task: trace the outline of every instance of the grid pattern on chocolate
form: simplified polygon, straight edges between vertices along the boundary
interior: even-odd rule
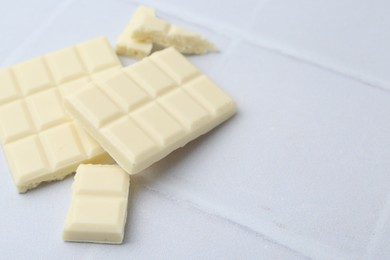
[[[63,234],[63,239],[67,241],[93,242],[102,243],[121,243],[123,239],[124,229],[127,212],[127,204],[130,182],[129,175],[116,165],[79,165],[72,188],[72,200],[66,221]]]
[[[93,78],[121,67],[118,59],[105,38],[98,38],[70,47],[0,70],[0,136],[14,181],[20,193],[38,185],[40,182],[61,179],[74,171],[80,162],[98,159],[109,160],[109,157],[99,145],[67,116],[64,110],[62,102],[64,96],[75,91]]]
[[[168,154],[216,126],[234,114],[236,110],[235,102],[222,90],[173,48],[169,48],[152,55],[135,64],[113,74],[103,81],[97,81],[90,84],[74,95],[69,96],[65,101],[65,106],[71,115],[75,117],[120,165],[130,173],[137,173]]]

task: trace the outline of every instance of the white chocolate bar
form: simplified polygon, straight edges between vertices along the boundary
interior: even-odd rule
[[[145,6],[139,6],[135,12],[129,23],[123,32],[119,37],[116,44],[116,53],[120,55],[130,56],[132,57],[141,58],[147,56],[151,53],[153,45],[152,43],[148,43],[139,41],[132,38],[131,35],[133,34],[134,26],[137,20],[141,19],[144,16],[150,16],[155,17],[155,12],[153,8],[143,7]]]
[[[105,243],[113,243],[117,244],[122,243],[124,234],[124,229],[126,221],[129,189],[130,182],[129,175],[117,165],[80,165],[77,170],[72,187],[72,197],[71,206],[68,212],[62,238],[66,241],[84,242]]]
[[[162,19],[152,16],[142,16],[136,19],[138,20],[133,20],[131,37],[139,41],[155,43],[167,47],[174,47],[180,52],[186,54],[203,54],[212,51],[218,51],[215,45],[202,36],[187,29],[170,23]]]
[[[42,182],[62,179],[69,174],[75,171],[78,165],[83,162],[106,163],[111,163],[112,159],[98,144],[66,115],[62,104],[63,96],[70,93],[82,87],[93,78],[98,78],[107,73],[118,69],[122,66],[108,42],[105,38],[98,38],[52,53],[0,70],[0,137],[11,172],[14,181],[19,192],[23,192],[35,187]]]
[[[65,108],[99,143],[116,161],[121,167],[131,174],[139,172],[167,155],[171,152],[210,130],[232,116],[236,111],[235,102],[222,90],[215,85],[208,77],[203,74],[182,55],[173,48],[169,48],[162,51],[157,52],[139,62],[112,74],[105,81],[95,81],[76,93],[67,97],[65,101]]]

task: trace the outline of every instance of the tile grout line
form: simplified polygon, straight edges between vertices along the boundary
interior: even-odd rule
[[[198,205],[189,200],[179,199],[167,193],[151,187],[139,181],[137,183],[148,191],[154,194],[158,197],[172,202],[177,205],[183,208],[187,208],[193,209],[207,216],[215,219],[219,219],[223,220],[226,224],[232,225],[242,230],[247,233],[254,235],[267,241],[282,247],[290,251],[292,251],[300,256],[302,256],[300,252],[294,250],[282,244],[280,244],[272,240],[248,226],[241,224],[220,215],[208,212],[203,209]]]
[[[208,210],[191,200],[185,199],[179,199],[169,193],[151,187],[144,183],[140,178],[138,184],[147,190],[155,194],[159,197],[173,202],[181,207],[193,209],[209,217],[219,219],[230,225],[234,226],[246,232],[254,235],[267,241],[280,246],[293,252],[297,255],[315,259],[343,259],[351,257],[346,252],[338,251],[326,245],[315,242],[313,242],[296,235],[290,235],[276,227],[267,228],[262,230],[259,230],[241,222],[229,217],[224,216],[221,212]],[[265,224],[269,222],[261,221]]]
[[[249,36],[244,36],[242,39],[255,46],[261,48],[265,50],[294,60],[303,63],[323,70],[329,73],[335,74],[339,76],[356,82],[381,91],[387,94],[390,94],[389,90],[386,86],[385,82],[368,77],[362,76],[357,75],[354,71],[349,69],[342,66],[337,65],[330,61],[316,61],[315,59],[321,60],[322,59],[319,55],[314,59],[298,54],[297,51],[291,50],[284,48],[279,44],[275,43],[271,44],[261,40],[258,36],[253,37]],[[279,47],[271,47],[271,45],[276,45]]]

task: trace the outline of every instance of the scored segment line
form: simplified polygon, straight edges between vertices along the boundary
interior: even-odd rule
[[[72,187],[72,197],[71,206],[68,212],[63,233],[63,240],[69,241],[107,243],[120,243],[123,241],[127,212],[127,205],[130,181],[129,175],[125,172],[117,165],[85,165],[83,164],[78,167]]]
[[[171,152],[210,130],[227,119],[235,113],[236,109],[234,101],[172,47],[153,54],[153,55],[133,65],[119,71],[102,81],[95,81],[65,100],[65,106],[69,113],[87,130],[124,169],[130,173],[137,173],[165,156]]]
[[[72,119],[66,115],[62,102],[63,97],[81,87],[93,78],[98,77],[109,71],[121,68],[120,62],[105,38],[98,38],[18,64],[0,71],[0,83],[3,89],[0,95],[0,136],[15,184],[20,192],[36,187],[40,182],[61,179],[75,170],[78,164],[84,161],[111,162],[109,157],[100,146],[79,127],[74,124]],[[34,157],[29,153],[36,153],[34,161],[27,158]],[[30,170],[23,165],[30,164]],[[68,138],[67,142],[63,139]]]

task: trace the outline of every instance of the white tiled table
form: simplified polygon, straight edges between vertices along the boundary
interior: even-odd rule
[[[70,202],[72,178],[42,186],[23,195],[17,194],[3,156],[0,161],[0,259],[46,258],[89,259],[299,259],[308,257],[322,259],[390,259],[390,32],[390,2],[386,0],[332,0],[324,1],[302,0],[268,0],[214,1],[147,0],[142,2],[156,8],[160,16],[198,31],[216,43],[221,49],[220,53],[189,58],[236,99],[239,109],[237,116],[222,126],[166,158],[132,179],[129,213],[124,244],[119,246],[67,243],[61,241],[61,233]],[[107,35],[113,44],[139,2],[120,0],[10,1],[0,0],[0,66],[4,67],[96,36]],[[125,65],[135,62],[130,59],[121,59]]]

